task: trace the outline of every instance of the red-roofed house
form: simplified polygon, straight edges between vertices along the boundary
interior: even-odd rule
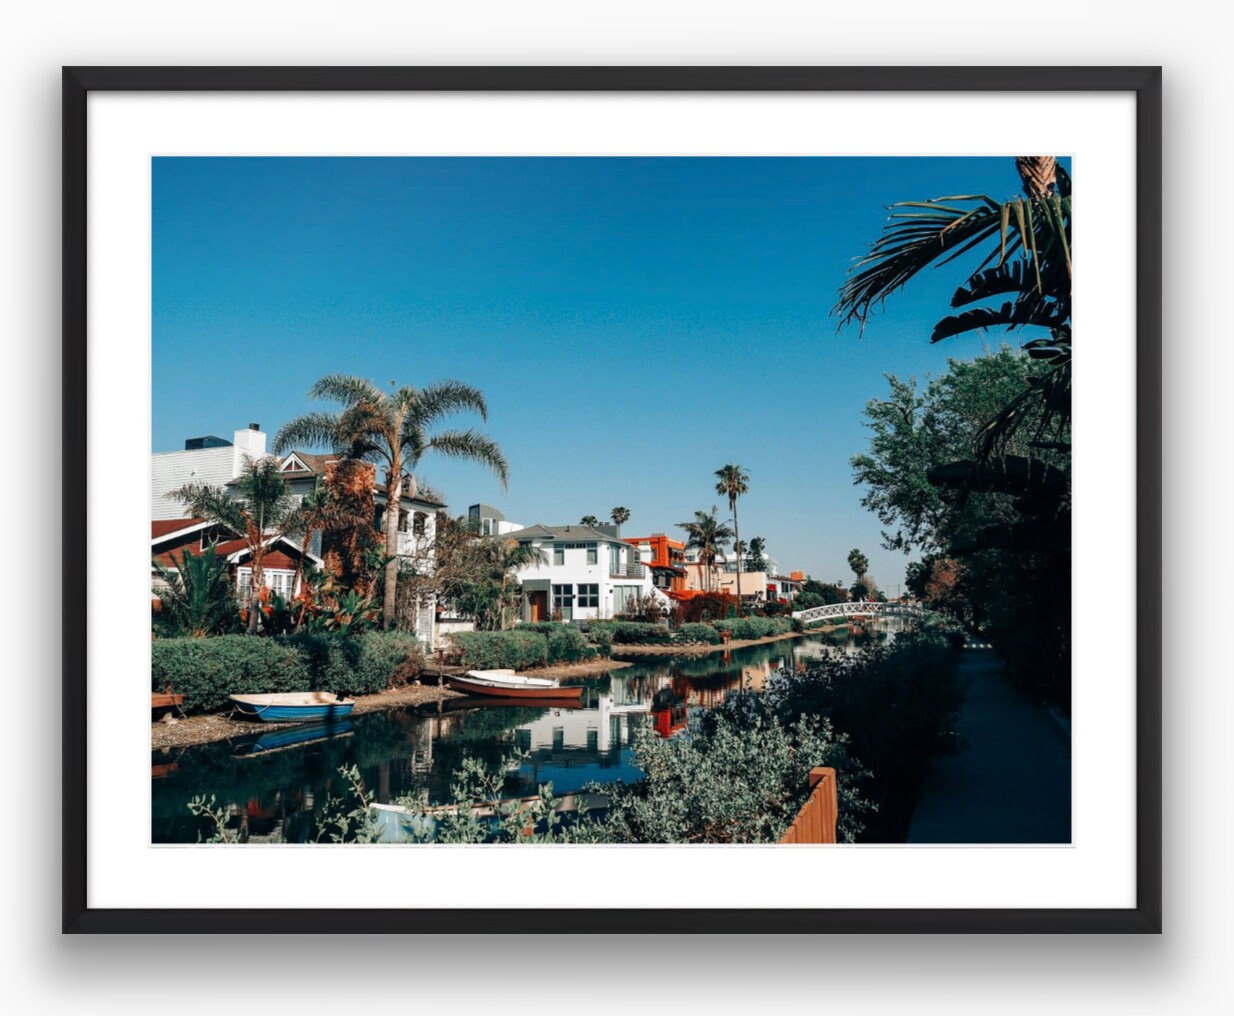
[[[218,555],[226,559],[237,586],[238,596],[245,598],[252,584],[252,567],[245,564],[250,555],[244,540],[225,528],[198,518],[152,520],[152,582],[156,590],[164,584],[153,566],[154,561],[165,568],[174,569],[176,565],[173,555],[177,558],[186,550],[198,555],[213,542]],[[293,587],[297,565],[301,556],[301,547],[288,537],[275,537],[270,540],[262,563],[263,585],[287,599],[297,592]],[[319,568],[322,564],[321,559],[310,552],[306,558]]]

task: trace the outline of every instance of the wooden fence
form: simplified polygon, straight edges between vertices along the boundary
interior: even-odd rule
[[[835,769],[830,767],[816,767],[811,770],[809,776],[810,796],[781,840],[782,844],[835,844],[838,812],[838,800]]]

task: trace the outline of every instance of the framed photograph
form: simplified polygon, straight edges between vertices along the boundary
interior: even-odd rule
[[[63,928],[67,932],[1160,932],[1161,79],[1160,68],[497,67],[89,67],[63,70],[64,528],[64,606]]]

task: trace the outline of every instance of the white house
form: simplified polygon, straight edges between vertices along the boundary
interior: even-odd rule
[[[559,615],[562,620],[610,618],[625,610],[631,600],[655,592],[668,604],[667,598],[654,589],[650,570],[638,561],[638,549],[623,541],[616,526],[550,526],[538,524],[505,534],[507,538],[538,547],[544,553],[546,564],[526,566],[516,574],[522,588],[522,619],[526,621],[544,621]]]

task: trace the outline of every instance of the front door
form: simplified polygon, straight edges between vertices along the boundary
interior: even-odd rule
[[[529,594],[530,620],[534,623],[536,623],[548,620],[548,593],[545,591],[534,591]]]

